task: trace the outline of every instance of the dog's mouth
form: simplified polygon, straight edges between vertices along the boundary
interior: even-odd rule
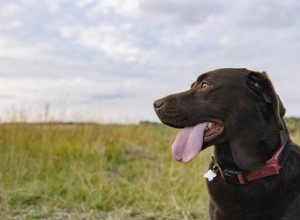
[[[209,142],[211,141],[218,136],[223,132],[224,128],[223,124],[219,122],[208,122],[205,128],[204,133],[204,142]]]
[[[190,161],[199,154],[202,149],[204,143],[207,143],[212,141],[224,131],[224,125],[220,122],[211,121],[209,122],[200,123],[192,127],[186,127],[181,130],[178,134],[172,146],[172,152],[175,159],[180,162],[186,163]]]

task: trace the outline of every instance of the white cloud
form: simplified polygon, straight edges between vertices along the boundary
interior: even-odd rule
[[[22,12],[22,7],[19,5],[15,3],[7,3],[9,4],[5,4],[1,5],[0,12],[0,17],[3,18],[8,18],[16,16]]]
[[[37,102],[41,103],[50,102],[56,102],[63,101],[64,98],[68,97],[68,102],[90,102],[95,97],[99,102],[102,98],[106,100],[111,97],[116,98],[121,97],[124,95],[133,95],[133,91],[137,90],[143,86],[139,79],[117,80],[113,79],[110,81],[96,82],[83,78],[76,78],[71,80],[61,79],[44,79],[22,78],[17,79],[1,78],[0,79],[2,85],[0,91],[2,102],[10,102],[10,104],[18,104],[17,102],[26,103],[24,102],[32,103]]]
[[[96,115],[98,110],[107,118],[119,120],[127,118],[131,120],[148,119],[156,119],[152,107],[152,101],[169,93],[187,89],[192,80],[199,74],[209,70],[221,67],[245,67],[256,70],[266,70],[282,92],[283,99],[289,108],[296,108],[294,104],[297,98],[291,94],[297,94],[297,80],[291,80],[300,67],[298,63],[300,26],[300,3],[295,0],[290,0],[279,2],[267,2],[259,0],[249,1],[218,1],[140,0],[87,0],[75,1],[67,0],[43,1],[29,0],[15,1],[3,0],[0,10],[0,80],[5,86],[0,91],[0,95],[6,103],[16,103],[21,100],[32,104],[37,103],[44,106],[47,101],[55,103],[66,99],[74,110],[95,109],[95,113],[89,115]],[[284,83],[278,86],[276,82]],[[289,99],[284,97],[294,97]]]
[[[0,78],[1,85],[0,92],[1,103],[2,107],[0,111],[3,121],[3,116],[7,116],[8,121],[11,117],[9,111],[17,113],[25,112],[28,116],[27,120],[37,120],[41,119],[41,115],[45,110],[45,105],[50,106],[51,110],[51,117],[60,120],[82,120],[121,121],[125,122],[127,119],[133,121],[138,121],[137,115],[141,115],[138,113],[133,113],[134,109],[141,104],[141,102],[131,103],[136,97],[137,91],[142,89],[144,83],[138,79],[124,79],[113,76],[110,80],[104,81],[94,81],[83,78],[76,78],[71,80],[61,79],[44,79],[22,78],[15,79],[5,78]],[[117,113],[123,108],[126,102],[128,104],[122,113]],[[74,118],[76,114],[78,118]]]
[[[23,13],[23,8],[19,5],[15,3],[11,3],[5,4],[5,3],[1,5],[0,10],[0,31],[3,30],[11,30],[19,28],[22,26],[22,21],[17,17]]]
[[[43,49],[48,46],[45,44],[39,45],[27,44],[21,41],[4,36],[0,36],[0,57],[11,58],[32,59],[39,59],[45,53]]]
[[[221,1],[211,1],[207,0],[195,1],[191,0],[181,1],[178,0],[174,1],[170,0],[164,1],[154,0],[150,1],[146,0],[141,0],[140,6],[143,11],[146,15],[151,17],[154,21],[157,21],[165,23],[170,23],[168,22],[174,23],[177,25],[185,25],[192,26],[202,24],[215,16],[219,16],[223,14],[225,7],[225,3]],[[227,5],[231,3],[226,2]]]
[[[29,5],[31,5],[37,2],[37,0],[21,0],[21,3]]]
[[[97,26],[99,25],[87,26],[78,26],[72,27],[68,26],[59,28],[61,35],[65,38],[74,38],[76,42],[93,50],[98,50],[104,53],[106,56],[117,59],[120,59],[132,62],[143,62],[153,56],[154,52],[150,50],[145,50],[139,45],[135,35],[133,35],[133,31],[131,26],[126,24],[117,28],[109,25],[105,25]]]
[[[76,1],[75,3],[77,7],[81,8],[91,4],[92,3],[96,1],[94,0],[79,0],[81,1]]]
[[[116,13],[127,15],[129,15],[138,9],[139,5],[139,1],[137,0],[103,0],[101,1],[93,7],[92,12],[95,13],[103,13],[108,14],[112,11],[114,11]]]
[[[300,2],[296,0],[284,1],[266,1],[256,0],[248,3],[241,11],[242,15],[251,15],[249,16],[241,16],[241,19],[237,22],[241,25],[249,27],[277,28],[283,28],[295,25],[295,24],[299,24],[299,20],[300,16],[299,12],[300,8]]]

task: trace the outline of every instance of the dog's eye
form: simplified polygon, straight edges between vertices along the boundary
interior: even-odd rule
[[[208,83],[204,81],[202,83],[201,81],[200,88],[201,89],[206,89],[210,87],[211,85]]]

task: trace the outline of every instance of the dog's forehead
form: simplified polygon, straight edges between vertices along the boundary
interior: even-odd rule
[[[205,80],[209,81],[211,83],[218,85],[226,84],[227,85],[231,85],[237,83],[246,82],[247,78],[247,77],[251,71],[250,71],[246,69],[241,69],[227,68],[225,69],[219,69],[209,72],[205,73],[201,75],[197,78],[197,82],[199,82]]]

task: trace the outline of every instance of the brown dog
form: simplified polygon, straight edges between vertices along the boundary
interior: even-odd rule
[[[169,126],[182,129],[175,139],[172,148],[174,158],[178,161],[186,163],[193,159],[199,152],[211,145],[215,145],[215,154],[209,170],[205,175],[210,196],[210,215],[212,220],[272,220],[276,219],[295,220],[300,219],[300,150],[290,139],[283,117],[286,112],[266,73],[255,72],[245,69],[224,68],[212,71],[199,76],[188,91],[167,96],[154,102],[154,108],[161,121]]]

